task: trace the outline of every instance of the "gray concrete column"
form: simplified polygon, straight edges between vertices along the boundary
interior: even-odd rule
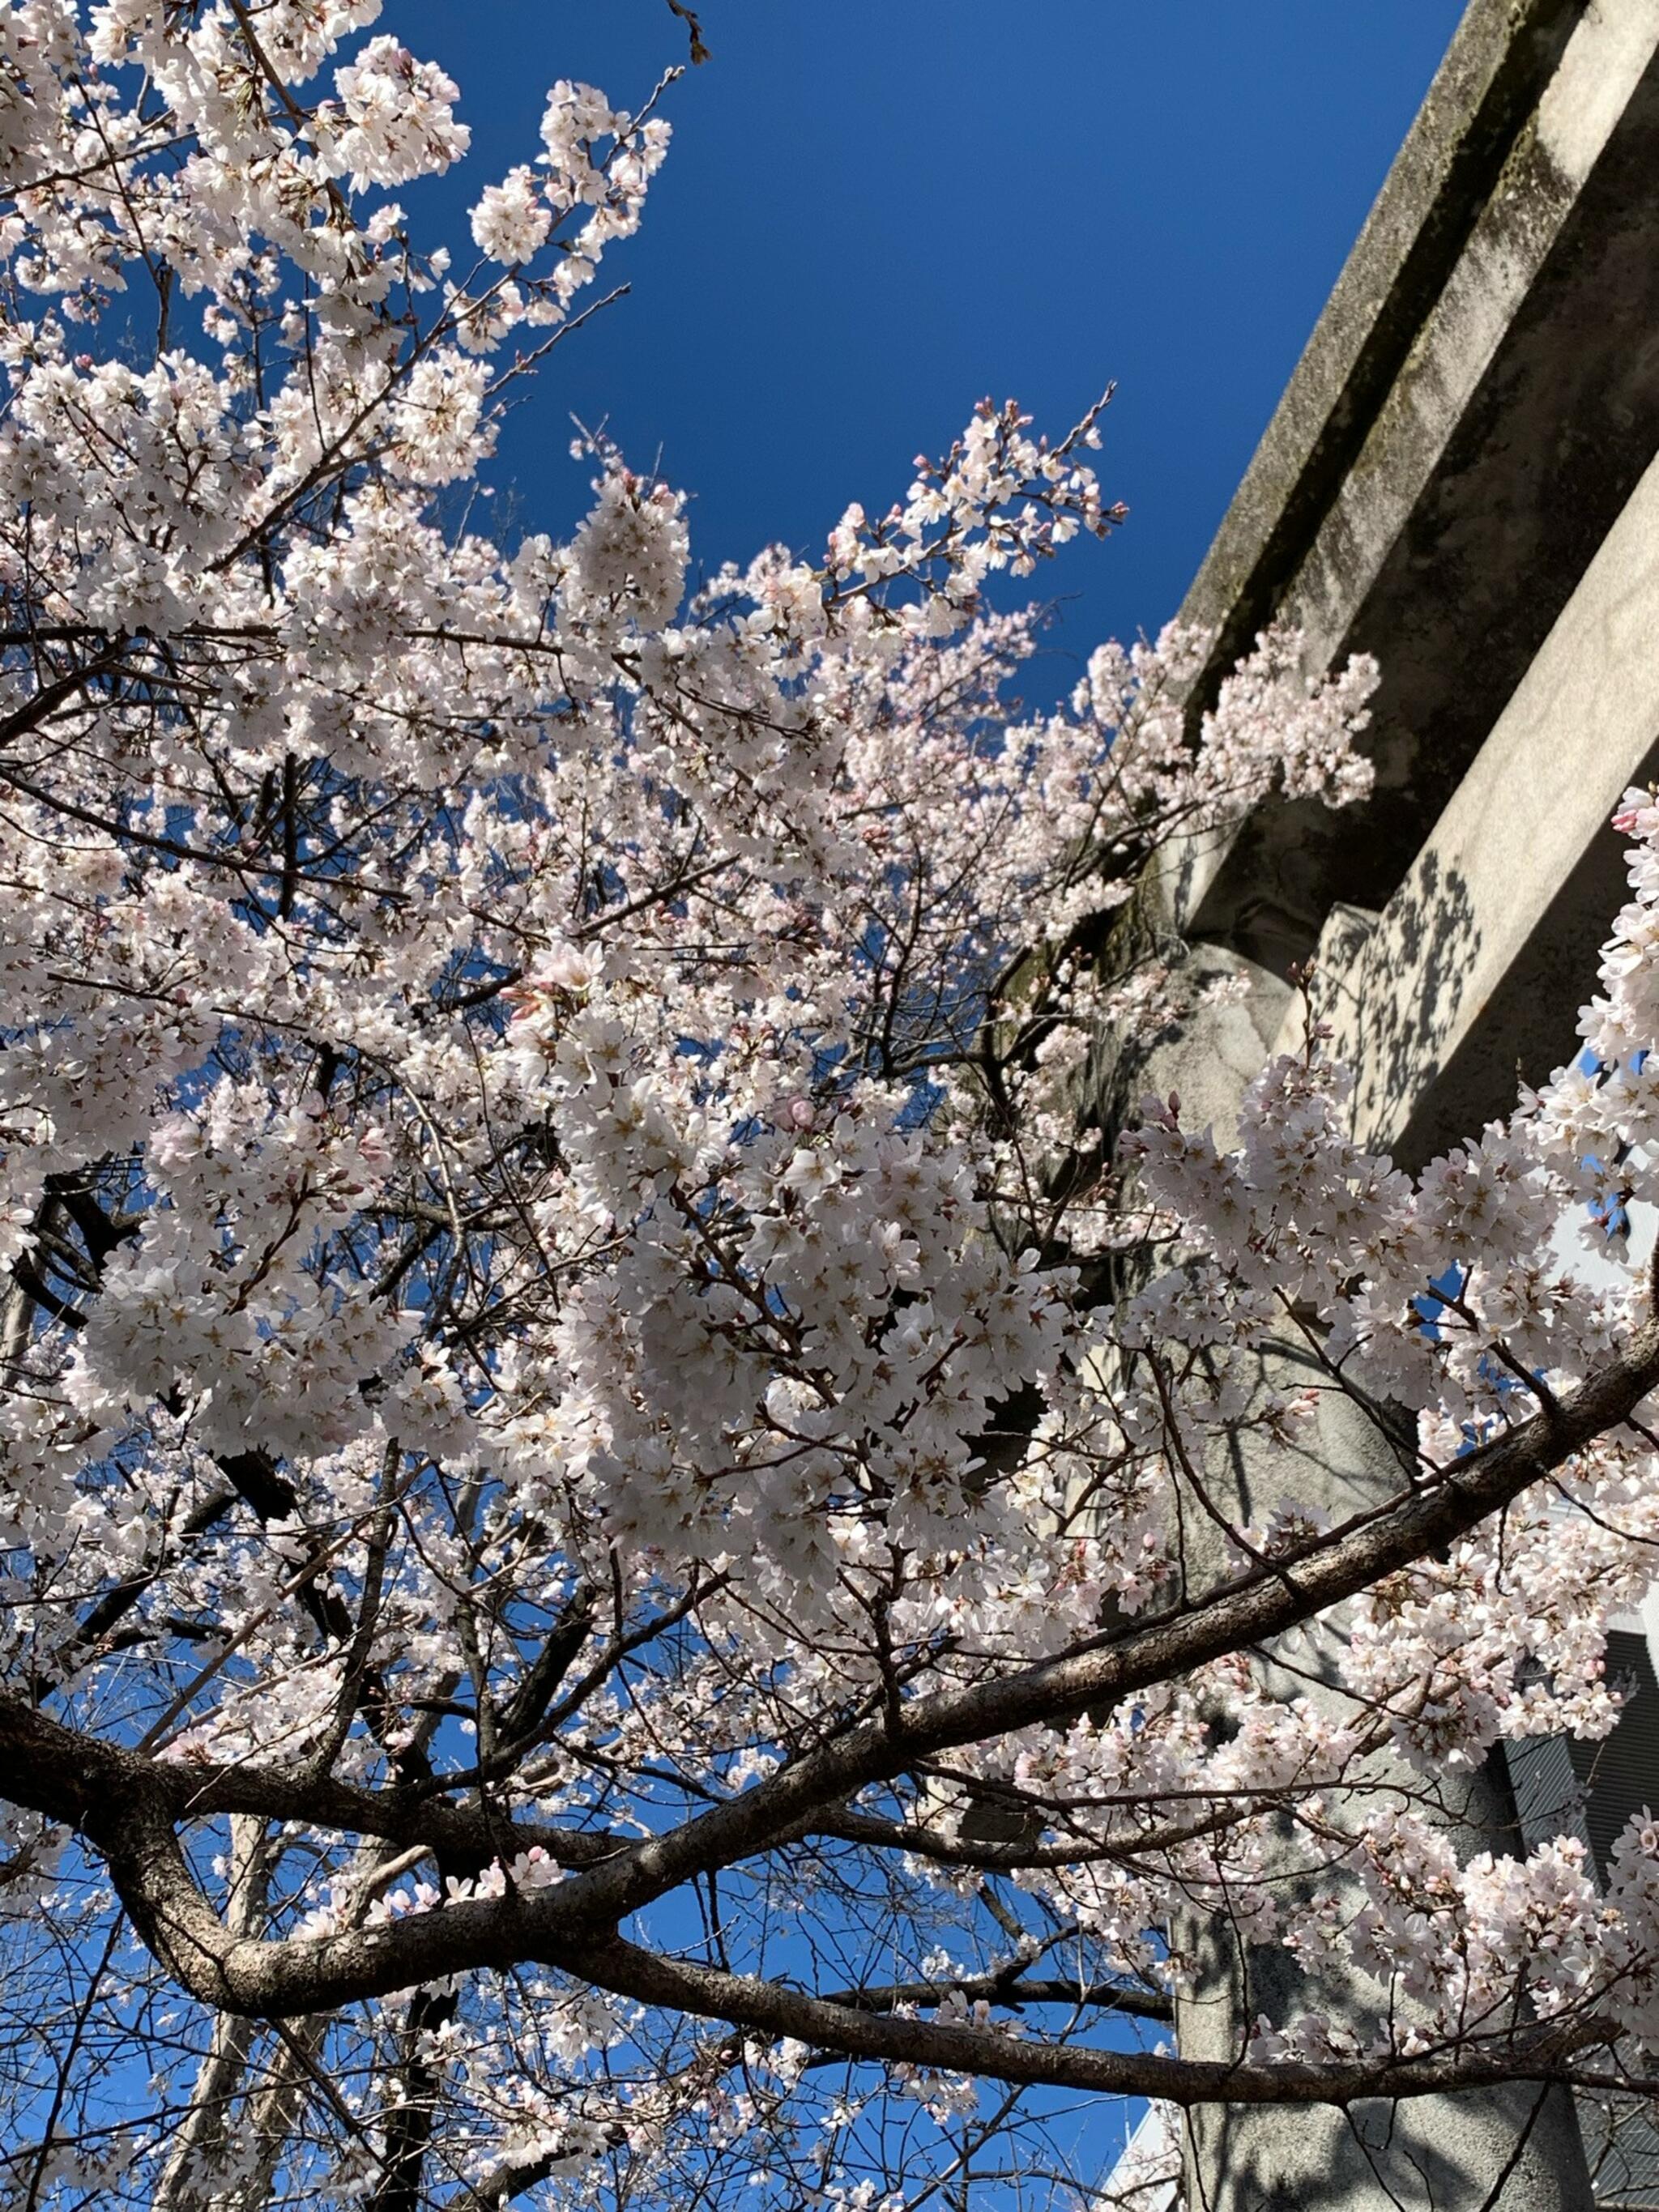
[[[1189,2212],[1590,2212],[1594,2201],[1575,2112],[1568,2096],[1522,2083],[1510,2088],[1343,2110],[1210,2106],[1193,2114],[1186,2139]],[[1212,1502],[1229,1520],[1249,1526],[1288,1496],[1341,1519],[1398,1489],[1402,1467],[1380,1423],[1331,1382],[1306,1344],[1288,1337],[1256,1355],[1260,1391],[1312,1388],[1320,1391],[1321,1414],[1294,1449],[1247,1429],[1218,1439],[1203,1474]],[[1221,1911],[1185,1915],[1170,1938],[1190,1967],[1176,2012],[1181,2054],[1218,2061],[1240,2058],[1258,2015],[1279,2027],[1304,2013],[1317,2013],[1365,2037],[1376,2032],[1389,2003],[1388,1991],[1340,1959],[1309,1972],[1274,1942],[1251,1946]],[[1244,974],[1253,988],[1244,1002],[1203,1008],[1132,1069],[1116,1069],[1110,1089],[1119,1106],[1145,1091],[1181,1092],[1182,1121],[1231,1142],[1240,1101],[1290,1014],[1290,987],[1235,954],[1204,945],[1192,953],[1194,971]],[[1501,1753],[1474,1776],[1425,1776],[1390,1750],[1352,1771],[1350,1790],[1324,1793],[1335,1821],[1358,1802],[1402,1791],[1450,1837],[1461,1858],[1485,1850],[1518,1856],[1522,1839]],[[1339,1687],[1340,1620],[1297,1638],[1293,1668],[1265,1659],[1257,1675],[1273,1697],[1316,1699],[1353,1714]],[[1190,1587],[1200,1589],[1230,1572],[1224,1538],[1196,1505],[1186,1518],[1185,1550]],[[1275,1889],[1291,1914],[1320,1876],[1287,1821]],[[1224,1736],[1229,1716],[1218,1711],[1213,1726]]]

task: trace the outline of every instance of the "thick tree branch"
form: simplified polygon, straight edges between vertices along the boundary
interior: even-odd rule
[[[1113,1632],[1097,1646],[964,1689],[939,1692],[900,1706],[896,1726],[885,1714],[798,1760],[731,1803],[715,1808],[588,1877],[589,1885],[609,1893],[616,1920],[708,1869],[756,1851],[825,1807],[899,1774],[920,1759],[1036,1725],[1057,1726],[1234,1652],[1259,1648],[1400,1570],[1449,1546],[1631,1414],[1659,1382],[1659,1324],[1650,1318],[1632,1338],[1627,1353],[1564,1401],[1444,1469],[1436,1484],[1414,1490],[1259,1568],[1196,1603]]]
[[[975,2073],[1005,2081],[1194,2101],[1293,2102],[1423,2094],[1514,2078],[1558,2079],[1575,2052],[1612,2039],[1613,2027],[1592,2015],[1493,2036],[1413,2059],[1326,2065],[1225,2065],[1018,2041],[983,2029],[893,2017],[858,1990],[841,2004],[747,1977],[654,1957],[613,1933],[623,1916],[703,1867],[721,1865],[805,1832],[814,1812],[925,1754],[1040,1720],[1052,1723],[1236,1648],[1259,1644],[1459,1534],[1625,1417],[1659,1380],[1659,1334],[1650,1322],[1622,1362],[1567,1400],[1452,1468],[1437,1485],[1311,1545],[1193,1608],[1116,1634],[1101,1647],[966,1691],[939,1693],[861,1726],[735,1801],[700,1815],[672,1834],[620,1849],[606,1839],[554,1835],[552,1852],[586,1870],[553,1888],[451,1904],[423,1915],[313,1938],[252,1941],[228,1930],[196,1883],[176,1839],[179,1822],[233,1808],[467,1852],[473,1862],[526,1847],[531,1831],[475,1808],[250,1767],[191,1773],[66,1729],[14,1699],[0,1704],[8,1796],[53,1818],[75,1822],[103,1854],[133,1923],[160,1961],[200,2001],[224,2012],[276,2018],[319,2013],[448,1975],[541,1960],[620,1995],[865,2059]]]
[[[1367,2098],[1404,2099],[1516,2080],[1561,2079],[1575,2054],[1611,2041],[1613,2031],[1597,2021],[1565,2020],[1495,2039],[1488,2048],[1475,2041],[1413,2058],[1322,2063],[1285,2062],[1266,2064],[1187,2060],[1159,2054],[1040,2043],[994,2030],[896,2018],[837,2005],[772,1982],[659,1956],[619,1939],[583,1951],[579,1971],[617,1994],[775,2038],[790,2038],[852,2058],[957,2073],[1009,2083],[1163,2099],[1185,2106],[1209,2103],[1270,2105],[1345,2104]]]

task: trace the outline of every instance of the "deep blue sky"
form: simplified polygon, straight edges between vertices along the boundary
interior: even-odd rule
[[[612,250],[603,275],[633,292],[560,349],[510,429],[495,473],[527,526],[567,528],[586,500],[586,475],[568,459],[568,415],[607,422],[629,455],[692,493],[693,550],[710,567],[776,538],[814,552],[849,498],[882,507],[906,488],[913,453],[943,450],[980,395],[1017,396],[1045,428],[1064,429],[1107,382],[1116,382],[1099,473],[1133,517],[1109,545],[1075,550],[1036,580],[1042,594],[1069,597],[1054,663],[1024,688],[1052,693],[1102,635],[1154,628],[1176,608],[1456,24],[1462,0],[699,0],[713,58],[669,94],[675,141],[636,240]],[[464,178],[403,196],[420,219],[449,216],[514,161],[532,156],[544,87],[560,75],[598,83],[617,106],[633,105],[686,44],[664,0],[391,0],[381,25],[452,70],[475,141]]]

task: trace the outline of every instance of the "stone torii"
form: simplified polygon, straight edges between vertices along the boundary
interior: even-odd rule
[[[1243,1091],[1273,1050],[1300,1043],[1304,1011],[1288,971],[1312,961],[1316,1005],[1355,1073],[1355,1134],[1413,1170],[1514,1105],[1517,1076],[1538,1081],[1571,1056],[1598,947],[1624,897],[1622,847],[1607,823],[1626,787],[1659,775],[1659,0],[1474,0],[1182,610],[1215,640],[1197,704],[1271,619],[1301,629],[1311,672],[1370,652],[1383,671],[1370,736],[1376,789],[1364,806],[1332,815],[1313,803],[1263,809],[1230,839],[1167,857],[1148,893],[1154,927],[1183,941],[1198,969],[1249,975],[1249,999],[1205,1009],[1152,1053],[1134,1087],[1181,1091],[1185,1120],[1227,1132]],[[1349,2114],[1217,2109],[1194,2117],[1186,2156],[1192,2212],[1569,2212],[1659,2203],[1659,2137],[1639,2130],[1613,2152],[1564,2094],[1522,2089]],[[1215,1930],[1176,1931],[1200,1966],[1176,2021],[1183,2054],[1224,2058],[1240,2051],[1246,2016],[1282,2001]],[[1445,1812],[1462,1848],[1514,1850],[1549,1777],[1495,1759]],[[1336,1413],[1324,1424],[1308,1480],[1334,1509],[1363,1497],[1387,1448],[1370,1425]],[[1624,1786],[1659,1792],[1659,1689],[1620,1723]],[[1364,2012],[1358,1986],[1320,1987],[1320,2010]],[[1105,1077],[1088,1110],[1110,1131],[1122,1103]],[[1558,1790],[1550,1833],[1576,1817]],[[1252,1470],[1241,1462],[1232,1481],[1245,1506]]]

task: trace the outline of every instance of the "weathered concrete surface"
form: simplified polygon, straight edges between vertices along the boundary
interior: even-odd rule
[[[1280,588],[1250,598],[1251,623],[1278,612],[1306,630],[1312,665],[1327,665],[1357,650],[1376,651],[1385,672],[1370,744],[1379,771],[1376,795],[1357,816],[1332,816],[1316,805],[1262,811],[1224,850],[1192,854],[1176,910],[1194,934],[1224,939],[1277,969],[1311,951],[1331,904],[1387,902],[1659,444],[1659,0],[1600,0],[1579,18],[1533,112],[1522,120],[1449,270],[1413,298],[1417,330],[1346,470],[1298,546],[1280,549]],[[1216,621],[1217,586],[1231,562],[1223,550],[1245,524],[1232,515],[1188,605],[1193,618]],[[1303,404],[1292,387],[1262,453],[1284,447]],[[1303,497],[1299,477],[1281,493],[1286,516]],[[1248,483],[1236,509],[1260,503]],[[1449,173],[1446,192],[1468,185]]]
[[[1518,2084],[1497,2092],[1339,2109],[1204,2107],[1189,2115],[1184,2138],[1189,2205],[1206,2212],[1591,2212],[1595,2203],[1576,2117],[1567,2098]],[[1236,1571],[1214,1515],[1239,1528],[1260,1523],[1287,1497],[1318,1504],[1338,1523],[1377,1510],[1404,1485],[1401,1436],[1389,1437],[1386,1408],[1370,1413],[1334,1382],[1305,1342],[1287,1336],[1260,1349],[1251,1400],[1260,1392],[1314,1390],[1321,1410],[1294,1443],[1270,1441],[1248,1420],[1213,1435],[1203,1462],[1203,1508],[1194,1492],[1182,1516],[1180,1550],[1184,1594],[1195,1601]],[[1316,2013],[1369,2039],[1400,2005],[1380,1984],[1334,1957],[1316,1971],[1301,1968],[1276,1942],[1253,1942],[1224,1911],[1194,1909],[1177,1917],[1170,1941],[1184,1963],[1176,2007],[1176,2039],[1183,2056],[1224,2062],[1242,2057],[1253,2024],[1263,2014],[1277,2027]],[[1191,956],[1194,977],[1242,977],[1252,985],[1249,997],[1208,1006],[1147,1052],[1139,1073],[1144,1089],[1181,1094],[1182,1119],[1231,1142],[1240,1100],[1267,1057],[1274,1030],[1299,1022],[1300,1007],[1286,984],[1222,947],[1198,945]],[[1501,1759],[1473,1776],[1425,1775],[1385,1743],[1323,1794],[1328,1818],[1340,1825],[1348,1807],[1408,1802],[1448,1834],[1460,1856],[1518,1851],[1522,1832]],[[1323,1704],[1349,1723],[1358,1717],[1341,1684],[1340,1619],[1255,1654],[1255,1680],[1271,1697]],[[1269,1854],[1267,1875],[1281,1911],[1291,1917],[1314,1886],[1308,1837],[1288,1829]],[[1333,1877],[1358,1910],[1364,1896],[1350,1875]],[[1222,1738],[1234,1723],[1222,1707],[1211,1723]]]
[[[1491,191],[1589,2],[1584,0],[1473,0],[1186,599],[1185,619],[1216,633],[1208,688],[1247,650],[1255,630],[1272,617],[1367,436]]]
[[[1482,2094],[1289,2112],[1221,2106],[1194,2110],[1188,2127],[1188,2203],[1209,2212],[1590,2212],[1595,2202],[1573,2106],[1565,2093],[1517,2084]],[[1276,1942],[1252,1943],[1222,1915],[1211,1914],[1176,1931],[1194,1970],[1176,2001],[1176,2032],[1182,2055],[1224,2061],[1239,2056],[1248,2028],[1262,2015],[1278,2027],[1315,2014],[1370,2039],[1412,2008],[1336,1954],[1316,1966],[1302,1966]],[[1261,1354],[1262,1386],[1318,1390],[1321,1407],[1312,1437],[1293,1449],[1269,1447],[1248,1435],[1206,1466],[1210,1494],[1224,1511],[1258,1523],[1286,1495],[1316,1499],[1336,1521],[1376,1508],[1400,1490],[1403,1469],[1381,1427],[1336,1388],[1304,1346],[1287,1341]],[[1409,1805],[1447,1835],[1460,1858],[1520,1852],[1523,1837],[1503,1760],[1492,1760],[1474,1774],[1424,1773],[1389,1745],[1351,1768],[1346,1786],[1322,1792],[1327,1816],[1334,1826],[1391,1802]],[[1340,1619],[1259,1654],[1255,1680],[1273,1696],[1321,1705],[1350,1725],[1364,1717],[1340,1687]],[[1276,1904],[1284,1920],[1293,1923],[1299,1904],[1331,1882],[1356,1912],[1365,1900],[1357,1879],[1318,1869],[1310,1839],[1286,1826],[1272,1862]]]
[[[1437,2098],[1408,2106],[1358,2105],[1346,2113],[1318,2112],[1271,2122],[1243,2108],[1212,2108],[1198,2116],[1190,2128],[1191,2152],[1211,2180],[1207,2197],[1198,2197],[1189,2181],[1188,2202],[1211,2212],[1595,2212],[1584,2160],[1572,2142],[1575,2122],[1565,2093],[1517,2087],[1474,2101]]]
[[[1574,1050],[1572,1016],[1594,976],[1595,953],[1625,896],[1622,842],[1607,823],[1626,787],[1659,771],[1659,459],[1650,464],[1380,918],[1338,906],[1327,920],[1310,997],[1334,1030],[1331,1051],[1357,1071],[1352,1124],[1359,1140],[1413,1169],[1513,1105],[1517,1068],[1531,1082],[1545,1078]],[[1295,1048],[1300,1010],[1291,1010],[1279,1048]]]

